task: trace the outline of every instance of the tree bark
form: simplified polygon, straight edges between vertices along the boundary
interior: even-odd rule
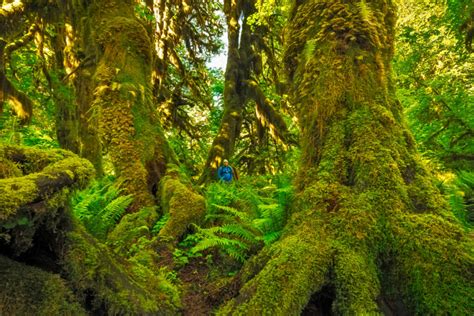
[[[296,180],[297,194],[290,221],[282,238],[248,263],[238,277],[243,286],[236,297],[221,307],[220,314],[254,314],[299,315],[311,299],[327,295],[333,313],[353,315],[381,313],[388,305],[394,315],[406,310],[416,314],[473,313],[474,307],[467,297],[473,294],[473,263],[469,253],[472,241],[447,211],[445,203],[416,151],[413,139],[404,122],[400,105],[395,99],[390,66],[393,50],[395,8],[392,0],[354,1],[329,1],[303,0],[294,3],[288,27],[285,64],[292,87],[292,102],[297,106],[302,133],[302,154],[300,170]]]
[[[89,87],[82,78],[77,84],[79,92],[84,94],[84,101],[79,105],[84,107],[82,113],[90,113],[98,119],[98,133],[105,151],[109,154],[118,177],[124,188],[124,194],[134,194],[134,201],[131,210],[138,210],[140,207],[154,205],[154,198],[152,193],[165,173],[167,163],[172,163],[176,161],[161,129],[153,104],[151,89],[151,79],[153,52],[152,42],[146,28],[135,18],[133,0],[118,0],[116,1],[97,1],[85,7],[78,7],[77,11],[85,13],[86,19],[81,18],[81,13],[73,21],[75,30],[87,46],[83,52],[95,54],[89,57],[96,61],[96,67],[83,70],[95,72],[90,76],[94,80],[93,87]],[[90,103],[90,110],[85,109]]]

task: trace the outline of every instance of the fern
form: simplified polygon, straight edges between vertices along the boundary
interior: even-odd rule
[[[262,240],[264,241],[265,245],[268,245],[274,242],[280,238],[282,234],[282,231],[275,231],[270,233],[269,233],[263,236]]]
[[[256,249],[260,248],[263,244],[268,245],[279,239],[282,234],[287,216],[287,211],[292,195],[293,189],[289,178],[281,177],[273,178],[256,178],[254,183],[248,184],[241,180],[239,186],[233,185],[212,184],[208,189],[207,196],[208,213],[205,218],[208,227],[201,227],[195,226],[196,233],[188,236],[182,244],[189,244],[187,240],[193,240],[194,246],[191,245],[190,253],[194,255],[207,250],[214,249],[227,256],[239,262],[245,261]]]
[[[232,207],[222,205],[218,205],[214,204],[213,206],[217,208],[218,209],[222,210],[229,215],[239,219],[240,220],[247,221],[249,217],[248,216],[245,212],[239,211]]]
[[[152,233],[154,234],[158,234],[160,230],[164,227],[170,217],[169,213],[168,213],[164,215],[156,222],[152,229]]]
[[[448,195],[448,201],[452,212],[462,225],[467,229],[471,229],[474,225],[474,172],[467,171],[460,171],[455,175],[457,176],[453,182],[444,184],[443,185]]]
[[[75,194],[72,199],[73,214],[81,221],[89,232],[98,238],[105,239],[108,233],[118,222],[126,210],[133,200],[132,195],[120,195],[121,190],[114,185],[112,178],[104,178],[93,183],[86,189]]]
[[[116,223],[119,221],[127,207],[130,205],[134,198],[130,195],[120,196],[114,199],[98,214],[101,218],[107,222],[112,222]]]

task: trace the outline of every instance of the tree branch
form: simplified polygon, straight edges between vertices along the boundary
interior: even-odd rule
[[[7,79],[6,75],[3,70],[0,70],[0,87],[1,85],[0,94],[0,100],[9,100],[12,106],[15,113],[20,119],[20,124],[26,124],[30,123],[32,115],[33,107],[33,102],[27,95],[20,91],[16,89],[12,83]]]
[[[268,99],[260,88],[258,84],[255,80],[248,80],[247,84],[249,95],[256,103],[257,117],[261,122],[263,126],[270,130],[270,134],[273,138],[282,142],[285,144],[292,143],[297,143],[292,140],[289,134],[288,129],[285,122],[279,113],[275,111],[270,100]]]

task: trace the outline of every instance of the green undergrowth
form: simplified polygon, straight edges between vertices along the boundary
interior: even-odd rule
[[[458,219],[466,228],[473,229],[474,227],[474,172],[470,171],[460,171],[456,173],[456,178],[452,181],[451,185],[448,185],[447,191],[449,194],[449,203],[454,214]]]
[[[121,195],[121,190],[115,183],[113,177],[105,177],[95,181],[84,190],[76,192],[72,198],[73,213],[83,224],[89,233],[102,240],[106,238],[108,233],[112,230],[121,218],[133,200],[132,195]]]
[[[237,266],[244,262],[265,245],[269,245],[280,238],[287,220],[288,206],[292,198],[293,189],[289,177],[282,175],[273,177],[265,176],[260,177],[244,178],[239,181],[228,184],[219,182],[213,183],[208,186],[205,194],[206,202],[206,214],[203,226],[194,225],[194,233],[187,235],[176,250],[174,254],[175,262],[180,266],[187,264],[190,257],[205,256],[209,260],[214,255]],[[159,221],[155,227],[160,226]]]

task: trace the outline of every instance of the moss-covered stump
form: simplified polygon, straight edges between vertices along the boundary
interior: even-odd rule
[[[426,169],[417,153],[413,139],[404,122],[400,104],[396,102],[390,72],[390,62],[393,52],[395,9],[392,0],[354,1],[337,0],[333,1],[304,0],[294,2],[288,28],[285,61],[289,74],[292,102],[297,106],[302,133],[302,149],[301,168],[296,180],[297,192],[290,221],[281,239],[248,263],[238,277],[243,285],[237,295],[220,308],[219,313],[227,315],[298,315],[302,312],[332,313],[344,315],[402,314],[435,315],[474,315],[474,263],[472,235],[467,234],[450,214],[445,202],[433,183],[433,177]]]
[[[0,243],[9,248],[12,253],[18,255],[29,249],[32,245],[32,240],[38,228],[43,226],[50,231],[54,231],[62,220],[62,216],[67,205],[69,195],[73,189],[84,187],[94,174],[92,166],[87,160],[82,159],[67,151],[61,150],[41,150],[23,147],[0,145],[0,165],[8,171],[3,175],[13,175],[14,177],[0,179]]]
[[[161,185],[161,203],[164,214],[169,214],[169,219],[159,233],[158,236],[160,240],[176,243],[183,235],[186,231],[189,225],[193,223],[198,224],[202,221],[206,210],[205,199],[194,191],[190,183],[186,183],[179,174],[173,167],[168,167],[168,171],[166,175],[162,180]]]
[[[0,296],[0,315],[87,315],[84,309],[77,301],[71,290],[68,287],[66,282],[58,275],[46,272],[40,269],[17,262],[0,255]]]

